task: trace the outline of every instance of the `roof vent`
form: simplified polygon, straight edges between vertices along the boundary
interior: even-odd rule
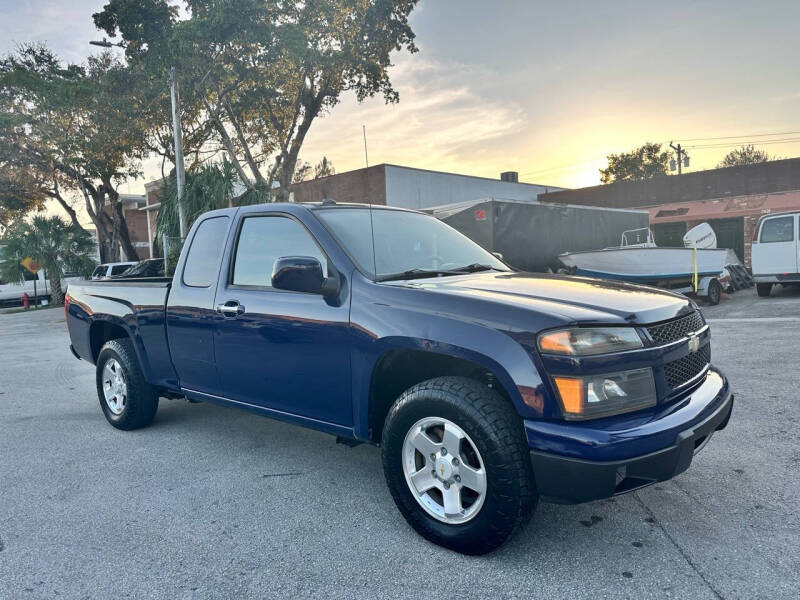
[[[518,183],[519,179],[519,174],[515,171],[508,171],[500,173],[500,177],[501,181],[507,182]]]

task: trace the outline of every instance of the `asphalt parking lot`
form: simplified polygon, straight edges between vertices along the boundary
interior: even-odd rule
[[[713,438],[687,472],[668,482],[615,499],[576,506],[541,505],[529,526],[508,545],[486,557],[463,557],[428,543],[412,531],[395,508],[384,483],[378,450],[367,445],[351,448],[336,444],[332,437],[227,408],[163,399],[153,426],[126,434],[105,423],[95,394],[93,367],[70,356],[62,310],[0,315],[0,598],[194,598],[259,597],[392,598],[396,597],[587,598],[797,598],[800,585],[800,404],[796,388],[800,379],[800,290],[780,290],[767,300],[748,289],[704,311],[712,325],[714,362],[729,375],[737,397],[730,426]]]

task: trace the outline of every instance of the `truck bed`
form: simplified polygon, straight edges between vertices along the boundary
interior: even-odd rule
[[[70,283],[67,289],[67,317],[74,352],[83,360],[95,363],[101,344],[102,334],[113,328],[128,334],[134,342],[140,361],[149,381],[166,384],[167,388],[177,381],[168,348],[166,329],[166,305],[173,278],[149,278],[113,279]]]

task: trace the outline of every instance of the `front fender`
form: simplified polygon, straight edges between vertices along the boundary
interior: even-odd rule
[[[355,336],[352,361],[354,421],[358,438],[369,437],[369,404],[371,396],[372,375],[381,358],[388,352],[399,349],[415,350],[440,354],[469,361],[478,365],[493,373],[523,418],[540,418],[546,413],[545,389],[540,372],[528,351],[515,338],[513,333],[475,321],[452,316],[443,312],[383,302],[367,301],[357,294],[370,288],[355,283],[351,315],[351,326]]]

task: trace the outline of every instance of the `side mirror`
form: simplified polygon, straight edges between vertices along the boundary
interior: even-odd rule
[[[492,255],[498,259],[502,261],[504,261],[504,257],[502,253],[498,252],[492,252]]]
[[[281,290],[319,294],[326,296],[338,293],[338,277],[325,278],[321,263],[317,258],[304,256],[288,256],[279,258],[275,261],[271,277],[272,288]]]

